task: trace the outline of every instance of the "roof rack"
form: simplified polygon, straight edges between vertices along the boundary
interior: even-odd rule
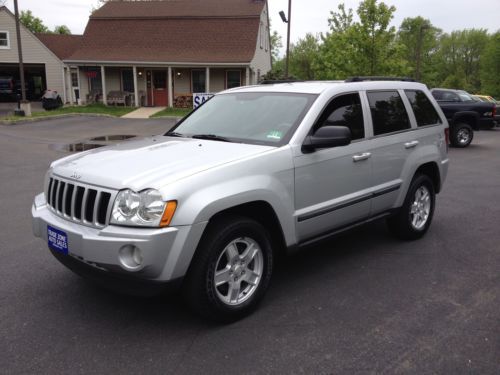
[[[288,79],[290,80],[284,79],[281,80],[264,80],[259,83],[262,84],[273,84],[286,83],[303,82],[305,81],[300,80]]]
[[[395,77],[373,76],[356,76],[354,77],[350,77],[345,80],[345,82],[353,82],[374,81],[397,81],[412,82],[416,82],[413,78],[407,77]]]

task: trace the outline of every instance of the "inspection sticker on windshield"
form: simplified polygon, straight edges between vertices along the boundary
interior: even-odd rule
[[[47,227],[48,243],[49,248],[53,250],[61,253],[67,255],[68,253],[68,241],[67,234],[64,232],[48,225]]]
[[[267,135],[266,137],[270,139],[272,139],[281,140],[282,136],[283,135],[281,131],[270,131]]]

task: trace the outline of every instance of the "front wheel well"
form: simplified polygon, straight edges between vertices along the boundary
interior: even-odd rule
[[[253,219],[263,225],[263,226],[268,232],[271,239],[273,250],[276,256],[282,256],[286,254],[286,243],[281,225],[277,216],[274,210],[270,204],[264,201],[252,201],[225,209],[215,214],[210,218],[209,222],[211,222],[225,216],[241,216]]]
[[[422,174],[426,175],[432,180],[436,194],[440,192],[441,186],[441,182],[439,169],[436,163],[434,162],[429,162],[422,165],[416,170],[415,175],[418,174]]]

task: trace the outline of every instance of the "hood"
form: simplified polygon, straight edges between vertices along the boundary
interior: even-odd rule
[[[178,138],[162,136],[155,136],[146,138],[130,140],[114,145],[88,151],[66,157],[57,161],[52,164],[53,173],[61,177],[76,181],[113,189],[129,188],[138,191],[148,188],[159,189],[164,186],[197,173],[228,163],[274,149],[275,147],[185,138]]]

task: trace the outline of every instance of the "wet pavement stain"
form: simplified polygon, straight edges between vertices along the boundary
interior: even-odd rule
[[[49,149],[57,151],[68,152],[80,152],[98,148],[110,145],[136,137],[136,135],[106,135],[104,136],[100,136],[94,137],[84,140],[73,143],[64,143],[50,144]]]

